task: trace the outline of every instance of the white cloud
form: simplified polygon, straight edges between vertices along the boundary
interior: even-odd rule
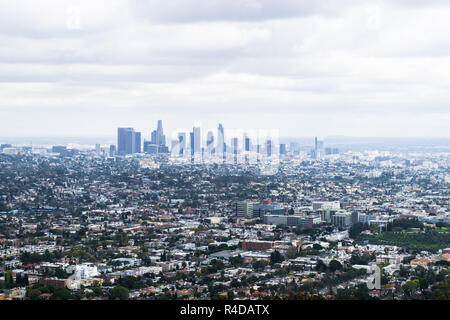
[[[282,135],[330,135],[339,134],[364,136],[371,135],[415,136],[419,132],[427,135],[450,136],[447,122],[449,117],[450,49],[448,40],[450,6],[443,2],[431,5],[421,2],[301,1],[124,1],[16,1],[12,3],[0,0],[0,130],[0,136],[22,135],[25,131],[19,123],[26,123],[26,130],[39,135],[71,133],[114,135],[116,126],[133,124],[148,131],[156,118],[164,118],[168,127],[188,126],[199,120],[212,126],[219,121],[238,126],[266,125],[279,127]],[[70,8],[80,9],[79,28],[68,28],[68,20],[73,12]],[[52,123],[65,123],[68,117],[80,125],[62,125],[50,130]]]

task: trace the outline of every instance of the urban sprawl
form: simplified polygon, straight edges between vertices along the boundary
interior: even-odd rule
[[[141,133],[129,128],[118,128],[117,144],[78,149],[63,145],[31,147],[4,143],[0,147],[0,300],[16,300],[205,299],[290,299],[421,300],[450,298],[450,188],[449,153],[370,150],[341,150],[315,138],[309,146],[294,142],[282,143],[268,136],[257,141],[251,135],[229,136],[220,124],[216,133],[208,131],[203,140],[200,127],[194,127],[191,133],[178,133],[168,147],[161,120],[157,126],[148,140],[141,141]]]

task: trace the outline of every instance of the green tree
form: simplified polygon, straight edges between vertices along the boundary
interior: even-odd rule
[[[335,260],[331,260],[329,264],[329,268],[331,272],[334,272],[338,270],[342,270],[343,266],[342,265],[339,261]]]
[[[13,274],[11,270],[7,270],[4,274],[5,284],[5,288],[9,289],[14,287],[14,281]]]
[[[28,297],[32,300],[39,300],[40,294],[41,296],[41,291],[37,289],[30,289],[28,293]]]
[[[413,280],[407,281],[403,287],[402,287],[404,291],[406,296],[412,296],[415,291],[419,288],[419,281],[420,280],[417,279]]]
[[[298,253],[298,249],[296,248],[298,247],[290,246],[287,251],[287,253],[286,253],[288,258],[291,259],[297,258],[296,257]]]
[[[315,250],[321,250],[324,248],[319,244],[315,244],[317,243],[313,244],[312,248]]]
[[[110,295],[112,300],[128,300],[129,298],[129,291],[128,289],[124,287],[119,285],[120,286],[115,286],[114,288],[110,290]]]
[[[69,300],[73,298],[71,292],[66,288],[56,288],[52,297],[52,299],[57,300]]]
[[[275,251],[271,253],[270,260],[270,262],[271,264],[280,263],[284,260],[283,257],[279,251],[275,250]]]

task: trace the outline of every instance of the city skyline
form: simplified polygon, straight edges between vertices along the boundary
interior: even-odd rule
[[[318,315],[324,311],[341,314],[335,306],[347,307],[360,301],[388,303],[405,318],[401,302],[450,300],[450,42],[450,2],[417,0],[165,0],[20,0],[0,2],[0,305],[23,303],[48,309],[48,303],[81,304],[86,300],[105,317],[104,308],[95,308],[101,300],[129,315],[135,311],[121,305],[130,299],[153,313],[161,311],[165,317],[214,318],[258,317],[274,320],[308,306],[308,301],[321,302],[319,307],[308,308]],[[385,306],[375,309],[386,315]]]
[[[348,0],[326,5],[310,1],[278,1],[251,0],[240,2],[218,1],[208,5],[196,0],[166,3],[155,1],[146,2],[121,0],[114,3],[99,0],[95,5],[88,1],[47,1],[31,4],[26,1],[18,1],[13,4],[0,4],[0,41],[5,49],[0,55],[2,81],[0,95],[0,136],[106,136],[119,127],[133,127],[140,131],[156,118],[169,122],[168,133],[200,119],[204,127],[211,127],[218,120],[227,127],[279,127],[281,136],[430,137],[450,137],[449,122],[449,53],[446,37],[450,4],[441,1],[432,4],[422,1],[376,2]]]

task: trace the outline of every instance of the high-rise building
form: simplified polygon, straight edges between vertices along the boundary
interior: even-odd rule
[[[151,132],[151,144],[156,145],[158,148],[158,152],[165,153],[168,151],[166,145],[166,138],[164,134],[163,129],[162,120],[158,120],[157,125],[157,129]]]
[[[312,151],[313,155],[313,158],[317,159],[321,157],[319,156],[324,153],[323,152],[324,143],[323,141],[319,141],[317,137],[315,137],[314,142],[314,150]]]
[[[158,143],[158,138],[157,131],[155,130],[151,132],[151,141],[150,139],[151,144],[157,145]]]
[[[263,201],[263,203],[258,203],[253,205],[253,217],[256,217],[263,218],[263,216],[267,214],[272,215],[286,215],[286,211],[284,207],[280,204],[276,203],[272,203],[269,199],[268,201]]]
[[[248,152],[250,151],[250,139],[249,137],[245,137],[245,151]]]
[[[158,147],[157,145],[152,143],[152,141],[144,140],[144,152],[148,154],[157,154],[158,152]]]
[[[286,144],[280,144],[280,155],[286,155]]]
[[[118,128],[118,154],[121,155],[131,154],[133,149],[133,135],[134,129],[132,128]]]
[[[267,140],[266,145],[266,155],[269,157],[271,157],[272,153],[272,140],[268,139],[270,140]]]
[[[340,201],[313,201],[312,206],[314,211],[315,210],[323,209],[326,210],[337,210],[341,209],[341,206]]]
[[[318,147],[318,140],[317,135],[314,140],[314,149],[317,153]]]
[[[186,152],[186,146],[187,148],[186,141],[186,134],[185,132],[182,132],[178,133],[178,139],[180,150],[179,148],[179,153],[180,155],[184,155]]]
[[[125,155],[135,153],[137,153],[141,151],[140,145],[141,141],[141,132],[135,132],[133,128],[118,128],[118,155]]]
[[[234,156],[234,162],[237,163],[239,150],[238,145],[239,141],[237,137],[231,139],[231,144],[232,152]]]
[[[325,148],[325,154],[328,155],[335,154],[339,154],[339,149],[337,148]]]
[[[134,139],[134,148],[133,153],[141,153],[141,133],[139,132],[135,132]]]
[[[208,155],[212,154],[214,150],[214,136],[212,131],[209,131],[207,134],[206,149]]]
[[[189,135],[190,133],[190,151],[191,155],[194,155],[195,148],[194,143],[194,132],[190,132]]]
[[[158,142],[158,146],[166,146],[166,139],[164,133],[163,134],[162,120],[158,120],[157,128]]]
[[[224,129],[222,125],[223,124],[219,124],[218,129],[217,139],[216,154],[220,156],[223,156],[225,152],[225,142]]]
[[[289,147],[290,152],[294,154],[298,154],[299,152],[299,146],[297,142],[290,142]]]
[[[67,154],[68,151],[66,146],[53,146],[52,149],[52,153],[60,153],[58,154],[63,155]]]
[[[233,138],[232,137],[231,144],[233,152],[234,155],[237,155],[239,150],[238,145],[239,141],[237,137]]]
[[[252,202],[242,201],[236,203],[236,215],[239,217],[253,218],[253,204]]]
[[[350,225],[351,221],[351,214],[347,212],[336,212],[331,218],[331,223],[339,227],[346,227]]]
[[[193,129],[191,137],[191,142],[192,154],[197,154],[201,153],[201,131],[200,127],[193,127]]]
[[[110,145],[109,153],[110,157],[114,157],[116,154],[116,145]]]

